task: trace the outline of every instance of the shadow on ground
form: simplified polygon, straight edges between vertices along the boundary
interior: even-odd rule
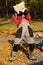
[[[39,63],[30,64],[33,65],[43,65],[43,61]]]

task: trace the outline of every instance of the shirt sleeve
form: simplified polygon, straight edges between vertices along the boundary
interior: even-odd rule
[[[13,15],[12,14],[12,19],[14,23],[18,26],[21,22],[22,18],[22,16],[18,16],[17,18]]]
[[[30,25],[30,23],[31,17],[29,13],[25,15],[25,17],[28,21]]]

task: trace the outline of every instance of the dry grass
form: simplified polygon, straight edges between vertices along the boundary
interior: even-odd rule
[[[17,28],[16,24],[13,23],[11,19],[7,19],[6,22],[5,21],[2,21],[2,24],[0,23],[0,38],[6,38],[10,36],[11,37],[13,33],[15,33]],[[43,31],[43,21],[40,21],[40,20],[39,21],[31,21],[31,27],[32,27],[33,31]],[[2,20],[2,19],[1,19]],[[10,23],[9,23],[10,22]],[[5,23],[6,23],[6,24]]]
[[[33,31],[43,31],[43,21],[39,21],[41,20],[37,21],[31,21],[31,24]]]
[[[4,42],[2,43],[0,43],[0,65],[25,65],[29,64],[27,65],[35,63],[36,61],[36,63],[41,62],[39,60],[33,61],[28,59],[26,55],[21,51],[18,51],[17,53],[16,60],[12,62],[9,61],[10,54],[11,52],[11,48],[12,48],[11,44],[6,42],[7,43]],[[43,58],[43,52],[39,52],[41,51],[38,49],[34,49],[33,53],[36,54],[38,54],[38,56]],[[27,53],[27,52],[26,51],[26,53]]]
[[[28,62],[29,64],[28,65],[33,63],[36,62],[41,62],[39,60],[33,61],[32,61],[28,59],[27,58],[25,54],[21,51],[18,51],[17,53],[16,60],[12,62],[7,61],[9,60],[10,52],[11,54],[11,49],[12,47],[10,43],[6,42],[7,43],[4,42],[2,43],[0,43],[0,65],[27,65]],[[15,33],[17,27],[14,23],[13,24],[11,19],[10,19],[11,20],[6,20],[6,22],[7,22],[11,21],[11,23],[0,25],[0,39],[11,38],[14,36],[11,34]],[[38,20],[38,22],[34,21],[32,21],[31,24],[33,31],[43,31],[43,22],[39,22]],[[39,56],[43,58],[43,52],[39,51],[39,49],[36,49],[32,52],[35,54],[39,54]],[[2,20],[2,19],[1,18],[1,20]],[[24,59],[24,57],[25,57],[25,58]]]

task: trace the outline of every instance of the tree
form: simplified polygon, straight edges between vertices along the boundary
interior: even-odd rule
[[[43,0],[24,0],[26,4],[26,6],[30,12],[30,13],[33,19],[34,18],[42,18],[43,20]]]
[[[6,0],[6,15],[8,18],[8,10],[7,5],[8,7],[7,2],[9,0]]]
[[[43,0],[31,0],[29,1],[30,11],[33,18],[35,17],[35,12],[38,18],[42,18],[43,20]]]
[[[13,13],[12,12],[13,8],[12,7],[13,5],[17,5],[16,4],[21,2],[21,0],[0,0],[0,11],[5,11],[6,9],[6,16],[8,17],[9,12]]]
[[[43,0],[39,0],[39,9],[38,7],[39,18],[43,19]]]
[[[38,14],[37,16],[38,6],[38,2],[39,4],[38,0],[30,0],[29,3],[30,7],[30,11],[32,18],[37,18]]]

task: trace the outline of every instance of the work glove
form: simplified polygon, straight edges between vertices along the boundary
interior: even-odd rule
[[[22,10],[21,12],[20,10],[18,16],[22,16],[23,14]]]
[[[12,12],[13,15],[18,14],[16,10],[13,9],[13,14]]]
[[[26,9],[25,8],[24,15],[27,15],[28,14],[28,10]]]

